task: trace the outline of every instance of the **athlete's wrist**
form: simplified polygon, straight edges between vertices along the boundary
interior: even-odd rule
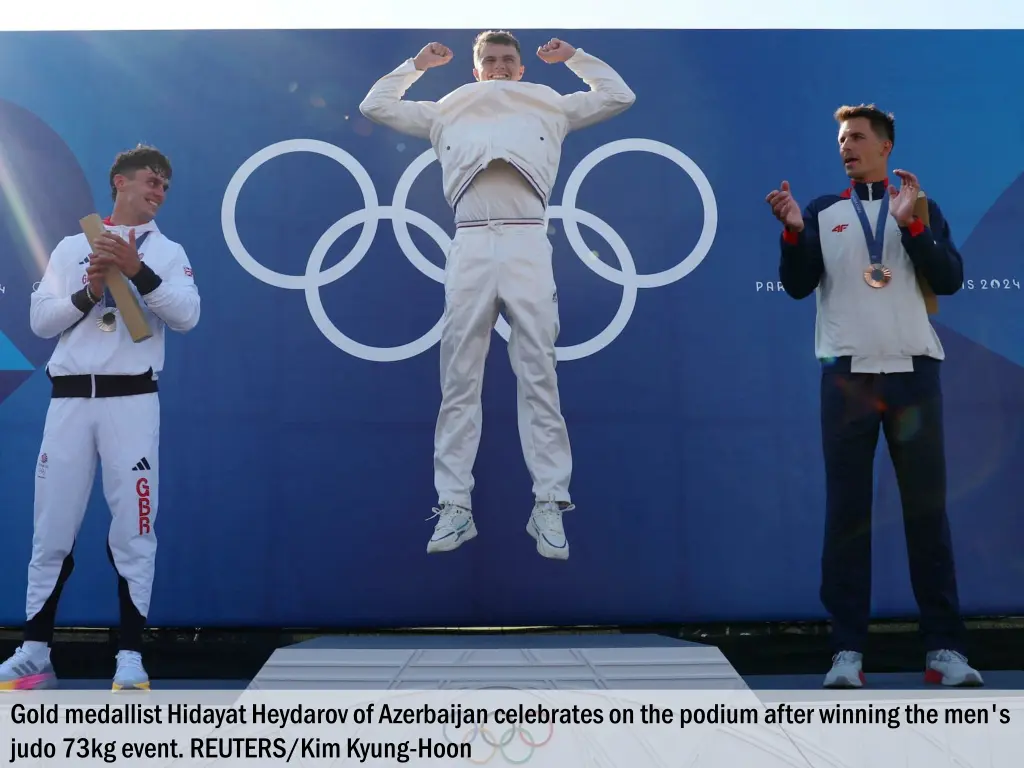
[[[74,307],[84,314],[88,313],[98,304],[98,300],[95,300],[87,286],[71,295],[71,301]]]
[[[145,296],[152,292],[162,284],[162,278],[148,265],[143,262],[138,272],[129,279],[138,290],[141,296]]]

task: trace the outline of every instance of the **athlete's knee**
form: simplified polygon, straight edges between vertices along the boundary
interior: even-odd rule
[[[446,407],[475,405],[481,399],[482,379],[481,373],[475,368],[468,371],[454,365],[445,372],[442,384],[442,395]]]
[[[73,543],[57,541],[47,536],[44,534],[33,538],[31,562],[35,564],[53,563],[57,562],[68,561],[73,565]]]

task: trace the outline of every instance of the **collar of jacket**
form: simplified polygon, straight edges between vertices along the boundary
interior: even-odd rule
[[[114,225],[110,215],[103,220],[104,225],[108,227],[117,228],[127,231],[127,230],[134,229],[136,233],[136,237],[147,231],[158,233],[160,231],[154,219],[144,224],[132,227],[121,225]]]
[[[888,179],[886,176],[883,180],[869,183],[851,181],[850,187],[843,191],[841,196],[847,199],[851,198],[852,191],[856,190],[858,196],[862,201],[875,200],[880,200],[883,195],[887,193],[888,185]]]

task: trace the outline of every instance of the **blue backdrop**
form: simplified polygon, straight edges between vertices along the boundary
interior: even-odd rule
[[[949,357],[945,368],[950,504],[964,607],[970,614],[1024,611],[1021,499],[1024,488],[1024,233],[1024,103],[1010,96],[1024,64],[1024,35],[1017,32],[527,32],[527,77],[567,91],[581,86],[565,67],[545,65],[528,52],[554,34],[609,60],[638,94],[630,112],[568,138],[554,201],[559,206],[574,170],[608,152],[551,220],[563,327],[560,381],[575,456],[574,511],[566,520],[573,556],[565,564],[540,559],[524,530],[532,499],[515,427],[515,390],[504,342],[496,334],[485,384],[485,423],[474,496],[480,537],[454,553],[429,557],[432,435],[439,395],[436,334],[410,349],[441,318],[443,250],[452,228],[428,145],[366,122],[357,106],[374,81],[434,39],[457,51],[453,64],[426,74],[408,96],[435,99],[471,78],[471,31],[419,31],[11,34],[0,37],[0,249],[0,487],[3,491],[0,623],[21,623],[30,544],[34,469],[49,390],[43,367],[52,347],[28,332],[28,297],[51,249],[88,212],[109,213],[108,170],[115,153],[140,141],[158,145],[174,162],[175,180],[159,224],[189,252],[203,297],[202,323],[188,336],[171,335],[162,386],[163,420],[160,550],[151,622],[157,625],[477,625],[821,618],[817,592],[823,505],[813,299],[795,303],[777,288],[778,228],[762,199],[785,178],[801,201],[845,186],[831,113],[840,103],[876,102],[897,114],[896,165],[913,170],[946,213],[967,263],[965,290],[942,301],[936,325]],[[104,625],[116,619],[115,577],[103,551],[109,515],[97,484],[76,552],[77,569],[65,593],[58,623]],[[883,445],[878,459],[875,608],[880,616],[913,613],[895,481]],[[351,212],[361,212],[352,225],[331,245],[323,233]],[[644,276],[687,265],[660,278],[623,278],[619,258]],[[382,359],[337,334],[365,345],[395,348]]]

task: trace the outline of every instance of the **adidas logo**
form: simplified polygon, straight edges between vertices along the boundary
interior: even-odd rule
[[[133,467],[133,471],[141,471],[150,470],[151,466],[145,457],[144,457]]]

